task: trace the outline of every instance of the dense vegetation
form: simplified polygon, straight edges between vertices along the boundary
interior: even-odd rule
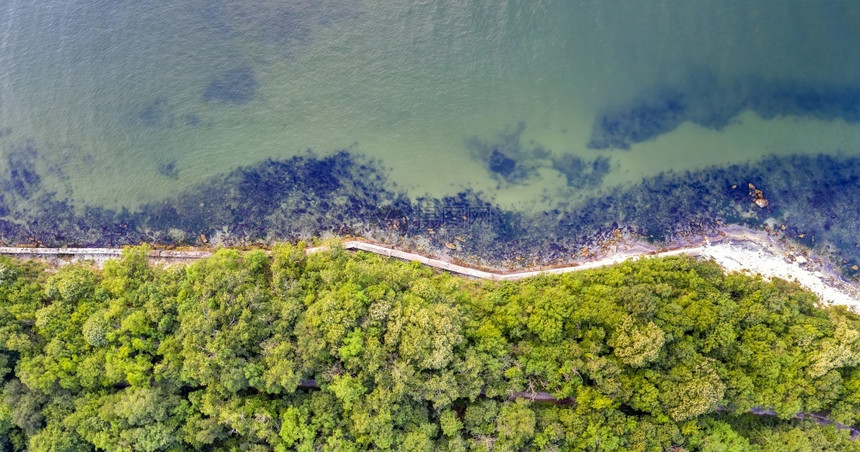
[[[0,374],[2,378],[0,440],[4,449],[43,451],[128,450],[525,450],[698,450],[709,451],[860,450],[847,431],[792,419],[797,412],[821,412],[849,426],[860,422],[860,318],[844,309],[816,309],[814,296],[791,284],[725,274],[715,265],[686,258],[644,260],[595,271],[502,284],[474,281],[369,254],[336,251],[306,256],[302,246],[277,246],[271,254],[225,250],[189,266],[154,268],[147,263],[146,248],[131,248],[100,271],[79,264],[48,272],[40,264],[0,260]],[[519,392],[544,391],[571,402],[552,404],[508,397]],[[773,408],[778,418],[745,414],[753,407]]]

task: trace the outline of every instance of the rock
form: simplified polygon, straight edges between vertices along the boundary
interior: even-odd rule
[[[449,242],[444,245],[449,249],[454,250],[456,250],[457,246],[452,243]]]
[[[514,170],[516,166],[516,161],[508,157],[497,149],[494,149],[489,159],[489,169],[506,177],[510,175]]]
[[[750,195],[753,199],[754,203],[760,207],[763,208],[767,207],[769,203],[767,199],[765,199],[762,190],[758,189],[752,184],[750,182],[749,186],[750,190]]]
[[[802,265],[806,264],[808,261],[805,257],[801,256],[797,256],[796,260],[795,260],[797,264]]]
[[[173,179],[178,179],[179,175],[178,169],[176,167],[176,160],[173,161],[160,163],[157,167],[157,172],[161,175]]]

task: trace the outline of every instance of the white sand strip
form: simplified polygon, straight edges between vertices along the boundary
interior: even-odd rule
[[[856,286],[844,281],[836,274],[811,264],[811,260],[801,256],[788,260],[785,254],[777,253],[767,247],[750,242],[733,242],[704,247],[699,256],[711,258],[728,272],[737,271],[755,275],[758,274],[767,279],[776,277],[795,282],[819,296],[822,302],[830,304],[847,306],[854,310],[860,311],[860,291]]]

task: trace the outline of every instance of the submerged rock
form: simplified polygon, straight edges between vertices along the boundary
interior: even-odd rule
[[[633,144],[649,141],[663,134],[671,132],[683,124],[689,122],[714,130],[721,130],[731,124],[733,120],[745,110],[753,111],[764,119],[791,116],[829,121],[839,119],[853,123],[860,121],[860,87],[853,85],[834,85],[808,82],[797,80],[763,80],[752,77],[740,78],[727,83],[721,82],[712,74],[699,74],[688,82],[670,86],[657,86],[641,92],[626,105],[618,107],[608,107],[595,117],[588,147],[594,149],[630,149]]]
[[[40,156],[32,142],[28,142],[14,150],[7,156],[8,174],[1,183],[5,192],[13,192],[20,197],[25,198],[31,196],[39,190],[41,186],[41,178],[36,169],[36,162]]]
[[[171,179],[178,179],[179,173],[175,160],[161,163],[157,166],[157,170],[160,175],[167,177]]]
[[[494,149],[489,159],[489,167],[491,171],[498,173],[506,177],[512,173],[516,167],[516,161],[508,157],[497,149]]]
[[[258,84],[251,67],[247,66],[243,66],[226,72],[213,78],[209,83],[203,95],[203,101],[215,101],[228,102],[236,104],[243,104],[249,102],[254,97]]]
[[[689,118],[689,109],[687,96],[673,90],[667,90],[653,94],[646,99],[640,100],[625,108],[615,110],[605,111],[596,118],[591,137],[587,147],[594,149],[620,149],[629,150],[632,144],[651,140],[662,134],[672,131]]]
[[[590,188],[599,186],[610,169],[610,162],[608,157],[599,157],[592,161],[587,161],[578,156],[567,154],[552,159],[552,168],[564,175],[566,179],[567,186],[575,189]]]
[[[166,98],[157,98],[142,108],[137,116],[140,122],[150,127],[171,127],[173,124],[173,118],[169,111],[169,104]]]

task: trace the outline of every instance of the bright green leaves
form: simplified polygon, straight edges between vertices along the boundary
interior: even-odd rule
[[[436,370],[444,368],[450,364],[454,358],[455,348],[464,342],[463,331],[464,318],[462,313],[457,307],[441,302],[428,302],[414,294],[408,293],[394,307],[390,316],[385,342],[391,351],[397,351],[399,358],[422,370]]]
[[[571,305],[570,294],[559,288],[551,286],[534,295],[531,300],[531,308],[527,323],[530,333],[537,335],[540,340],[547,343],[556,343],[562,339],[565,320],[568,318],[568,310]]]
[[[250,357],[260,355],[260,344],[270,335],[269,324],[276,317],[271,309],[268,280],[260,276],[261,266],[252,262],[249,269],[244,263],[241,256],[236,251],[220,250],[209,259],[197,262],[188,268],[186,281],[180,291],[178,303],[179,321],[178,339],[182,345],[181,353],[183,357],[182,376],[194,384],[219,385],[230,391],[236,391],[246,388],[249,384],[244,371]]]
[[[641,367],[656,360],[665,342],[665,333],[652,322],[637,326],[633,317],[626,316],[622,321],[615,336],[608,342],[614,349],[614,354],[622,362],[633,367]]]
[[[360,355],[364,349],[362,344],[363,344],[365,334],[361,329],[355,328],[344,340],[344,345],[338,349],[339,354],[341,361],[347,361]]]
[[[305,242],[301,242],[296,246],[289,244],[280,244],[273,247],[272,254],[272,263],[271,265],[273,278],[272,282],[274,290],[288,290],[294,282],[299,279],[305,266],[306,258],[305,252],[306,246]]]
[[[39,267],[0,259],[0,373],[5,380],[0,408],[0,447],[36,450],[305,450],[768,450],[774,441],[804,447],[822,444],[844,449],[848,440],[833,431],[775,420],[768,424],[737,417],[756,405],[771,408],[785,420],[802,410],[824,411],[844,423],[857,422],[860,405],[860,318],[839,309],[815,310],[813,297],[787,283],[724,274],[715,265],[682,258],[629,262],[615,268],[501,283],[476,282],[375,255],[334,250],[305,256],[305,244],[276,246],[272,254],[223,250],[192,265],[160,268],[147,265],[148,248],[132,248],[102,271],[71,265],[49,276]],[[566,401],[557,406],[509,396],[547,392]],[[717,408],[732,410],[715,421]]]
[[[817,378],[822,376],[832,369],[851,366],[857,366],[860,362],[860,331],[843,317],[834,318],[835,330],[832,337],[824,339],[818,346],[811,359],[811,364],[808,371],[812,378]]]
[[[100,279],[96,271],[88,267],[77,265],[71,265],[62,268],[54,275],[49,278],[45,285],[45,292],[48,297],[70,303],[72,303],[89,298],[94,297]],[[105,297],[99,293],[99,298]]]
[[[529,402],[523,399],[519,399],[513,403],[504,404],[500,409],[498,419],[496,420],[498,441],[495,446],[500,450],[520,450],[530,442],[535,432],[536,422],[536,416],[529,406]]]
[[[265,392],[273,394],[292,393],[299,383],[299,376],[297,370],[295,346],[290,342],[275,340],[271,340],[263,343],[262,359],[259,364],[254,365],[255,373],[261,381],[249,380],[249,384],[255,387],[262,388]]]
[[[691,365],[681,365],[672,369],[665,380],[660,384],[662,402],[666,409],[666,413],[675,421],[687,420],[715,410],[723,400],[725,387],[710,360],[704,360]]]
[[[353,406],[368,390],[362,384],[360,380],[349,375],[343,374],[333,378],[332,383],[326,387],[338,398],[344,410],[351,410]]]
[[[144,245],[143,246],[129,247],[125,248],[120,259],[106,262],[102,273],[103,277],[102,286],[114,296],[118,297],[130,292],[132,292],[142,284],[151,280],[154,274],[148,262],[148,256],[152,249]]]
[[[457,436],[464,426],[462,422],[454,411],[449,409],[442,412],[439,417],[439,421],[442,432],[444,436],[449,437]]]
[[[316,435],[316,428],[310,423],[310,415],[305,407],[289,406],[281,413],[281,427],[279,433],[281,441],[282,450],[288,450],[288,448],[294,448],[300,450],[313,451],[313,441]]]
[[[86,369],[85,362],[93,348],[82,332],[84,325],[91,316],[105,305],[104,295],[98,287],[99,277],[95,271],[85,266],[66,266],[47,280],[44,291],[47,302],[35,311],[29,343],[41,346],[41,353],[32,352],[22,354],[19,364],[21,379],[29,386],[47,392],[54,390],[58,386],[65,389],[78,389],[82,384],[78,376],[79,365]]]
[[[65,421],[71,426],[76,429],[77,433],[96,447],[106,451],[139,450],[153,451],[177,448],[181,443],[181,437],[178,433],[188,409],[188,404],[179,397],[153,388],[138,388],[112,394],[91,394],[81,399],[79,408]]]
[[[471,435],[478,437],[489,437],[495,434],[495,420],[498,416],[499,410],[499,402],[485,399],[477,401],[466,408],[464,416],[464,423]]]
[[[106,335],[111,329],[103,311],[97,311],[91,315],[83,325],[82,332],[85,340],[92,348],[101,347],[107,344],[108,342]]]
[[[309,360],[314,358],[320,353],[316,349],[323,348],[329,353],[336,356],[347,335],[359,325],[359,320],[365,315],[369,301],[361,287],[353,283],[346,283],[329,289],[323,289],[308,308],[303,317],[299,319],[296,329],[301,332],[299,345]]]

